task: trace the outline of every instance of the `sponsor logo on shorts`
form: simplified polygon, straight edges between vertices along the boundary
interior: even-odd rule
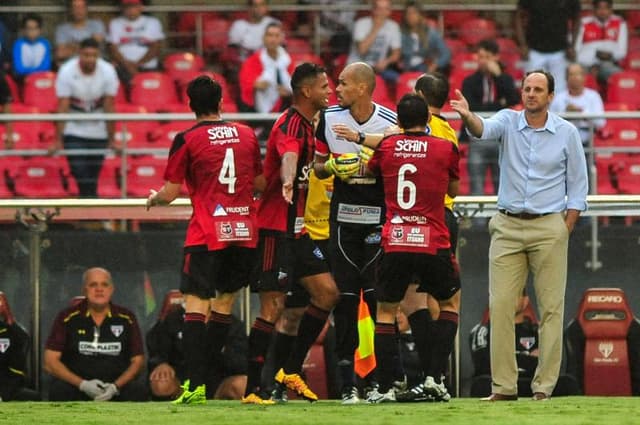
[[[364,240],[365,244],[373,245],[377,245],[380,244],[381,240],[381,236],[380,232],[375,232],[366,236]]]
[[[319,259],[322,260],[324,260],[324,256],[320,248],[316,247],[313,251],[314,256]]]

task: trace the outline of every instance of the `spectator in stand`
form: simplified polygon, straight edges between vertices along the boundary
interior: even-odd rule
[[[58,98],[58,113],[78,112],[87,114],[104,112],[109,113],[114,112],[115,97],[119,83],[115,69],[110,63],[100,58],[99,43],[91,37],[80,42],[79,56],[68,61],[60,68],[56,80],[56,94]],[[116,148],[114,135],[116,122],[110,121],[57,121],[57,138],[50,149],[52,153],[62,148],[69,149],[95,149]],[[104,157],[100,155],[85,155],[69,156],[70,171],[78,183],[80,197],[97,197],[97,182]]]
[[[494,111],[514,106],[520,102],[520,97],[513,78],[509,74],[505,73],[499,59],[499,45],[493,40],[483,40],[478,45],[477,52],[478,68],[475,73],[465,78],[463,82],[462,92],[468,101],[472,110],[485,112]],[[499,175],[498,159],[499,155],[499,140],[486,140],[481,143],[469,143],[468,170],[472,195],[484,195],[486,171],[490,168],[494,192],[498,193]],[[460,141],[468,142],[470,138],[466,131],[460,131]]]
[[[445,72],[449,69],[451,54],[442,37],[437,31],[429,27],[421,12],[418,2],[411,0],[406,5],[401,26],[402,32],[402,60],[399,65],[403,71],[409,71],[432,72],[436,71]]]
[[[248,0],[248,19],[239,19],[233,22],[229,30],[229,45],[239,49],[239,58],[241,62],[263,46],[263,33],[264,35],[269,24],[280,22],[278,20],[268,15],[268,7],[267,0]]]
[[[1,69],[0,71],[0,107],[3,113],[10,114],[11,110],[12,95],[4,73]],[[13,125],[11,121],[5,121],[3,124],[5,128],[5,134],[4,145],[6,149],[12,149],[14,145],[13,134]]]
[[[574,61],[576,56],[576,50],[575,46],[579,28],[581,7],[580,0],[518,0],[515,23],[516,37],[521,51],[522,59],[527,61],[526,70],[545,69],[553,75],[556,83],[556,92],[565,90],[565,72],[567,65],[567,60]]]
[[[29,343],[29,336],[21,326],[14,322],[10,324],[0,314],[0,401],[38,401],[41,399],[38,393],[25,387],[26,365]]]
[[[333,57],[349,53],[356,14],[356,10],[351,7],[360,3],[355,0],[319,0],[314,3],[328,6],[319,11],[318,24],[316,27],[316,34],[320,37],[322,41],[327,43],[332,58]]]
[[[352,47],[347,63],[364,62],[370,65],[386,80],[393,82],[397,80],[399,74],[397,66],[401,58],[401,33],[399,25],[391,18],[391,0],[373,0],[371,16],[360,18],[355,22]]]
[[[628,29],[625,20],[620,16],[613,14],[612,0],[593,0],[593,14],[582,17],[576,44],[577,59],[580,64],[590,70],[597,78],[600,84],[605,84],[611,75],[622,70],[619,64],[627,55],[628,39]]]
[[[29,13],[22,19],[21,26],[22,36],[16,40],[13,46],[13,70],[16,77],[20,80],[25,76],[32,73],[42,71],[49,71],[51,68],[51,46],[48,40],[42,36],[42,19],[39,15]]]
[[[71,20],[57,26],[55,33],[55,55],[56,63],[60,65],[78,53],[79,45],[81,41],[87,38],[93,38],[100,43],[101,47],[105,39],[106,35],[105,25],[101,20],[91,19],[88,18],[88,9],[86,0],[68,0],[69,15]]]
[[[243,64],[240,70],[239,77],[241,108],[247,111],[264,113],[284,110],[288,105],[292,93],[290,85],[294,66],[289,55],[282,46],[284,35],[282,25],[278,22],[268,24],[263,36],[264,47],[253,53]]]
[[[108,41],[111,58],[115,63],[121,80],[128,82],[137,72],[157,70],[159,64],[159,58],[161,51],[161,44],[165,37],[160,21],[156,18],[142,14],[144,6],[141,0],[122,0],[122,15],[113,19],[109,24]]]
[[[182,306],[171,310],[164,319],[157,322],[148,333],[146,339],[149,356],[148,368],[150,372],[149,381],[152,397],[159,399],[175,399],[181,394],[181,383],[185,378],[185,372],[186,368],[182,343],[185,310]],[[221,352],[212,353],[206,380],[206,398],[211,399],[241,399],[246,385],[248,339],[242,322],[237,317],[231,316],[231,323],[224,347]]]
[[[45,346],[44,357],[44,369],[55,378],[49,386],[49,401],[80,401],[84,400],[105,401],[145,401],[147,395],[143,385],[135,380],[144,366],[144,354],[141,334],[135,315],[128,309],[111,303],[114,287],[111,274],[103,268],[95,267],[86,270],[83,276],[83,294],[87,298],[78,304],[61,311],[56,318]]]
[[[6,71],[9,67],[11,59],[11,38],[12,32],[10,31],[2,20],[0,20],[0,71]]]
[[[604,107],[602,99],[599,93],[595,90],[585,87],[586,71],[579,63],[571,63],[567,69],[567,90],[558,93],[554,98],[550,106],[550,110],[557,113],[570,112],[577,112],[599,114],[604,114]],[[591,177],[591,165],[595,163],[589,158],[593,158],[593,151],[589,150],[594,132],[602,130],[606,124],[606,118],[596,118],[590,119],[569,120],[577,127],[586,155],[590,179]]]

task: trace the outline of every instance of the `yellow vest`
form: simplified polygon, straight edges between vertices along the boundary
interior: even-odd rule
[[[309,178],[308,191],[304,215],[305,227],[312,240],[324,240],[329,238],[329,226],[330,204],[331,196],[333,192],[333,184],[334,176],[324,179],[317,178],[314,171],[312,171]]]
[[[458,146],[458,141],[457,136],[455,131],[445,119],[439,115],[432,114],[429,123],[428,123],[431,130],[430,135],[451,141],[454,145]],[[454,201],[451,197],[445,194],[444,204],[446,208],[452,210]]]

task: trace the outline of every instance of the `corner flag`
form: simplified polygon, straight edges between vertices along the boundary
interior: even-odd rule
[[[374,341],[375,325],[370,313],[367,303],[363,300],[363,292],[361,289],[360,296],[360,301],[358,309],[358,328],[359,344],[355,352],[354,367],[355,373],[362,378],[366,377],[370,372],[374,370],[376,366],[376,362],[374,346]]]

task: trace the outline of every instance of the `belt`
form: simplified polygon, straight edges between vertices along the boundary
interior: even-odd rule
[[[536,214],[524,212],[517,213],[513,213],[504,209],[499,209],[498,211],[503,214],[508,216],[525,220],[529,220],[536,219],[553,213],[546,213]]]

